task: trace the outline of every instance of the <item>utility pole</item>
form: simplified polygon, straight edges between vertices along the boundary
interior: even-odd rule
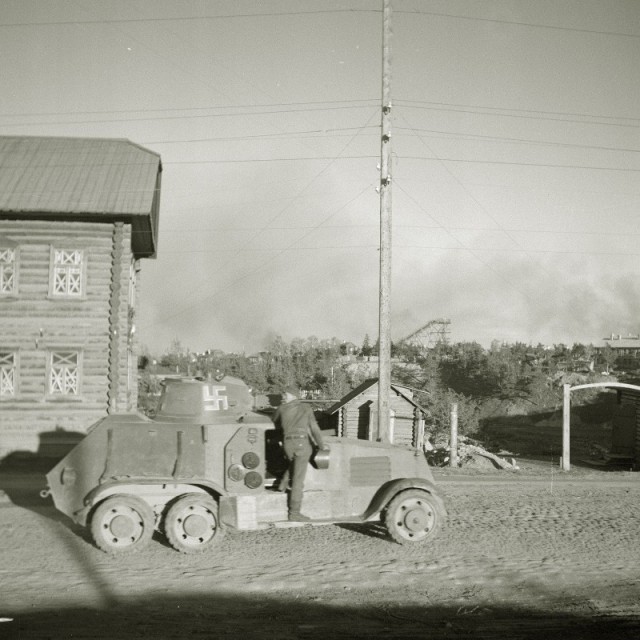
[[[378,426],[377,441],[389,442],[390,402],[391,368],[390,314],[392,210],[391,203],[391,80],[391,25],[392,15],[391,0],[383,0],[382,79],[381,151],[380,174],[380,282],[379,295],[379,363],[378,388]]]

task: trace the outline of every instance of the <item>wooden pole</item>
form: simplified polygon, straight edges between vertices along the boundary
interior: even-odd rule
[[[424,416],[420,410],[416,408],[415,411],[415,415],[417,422],[417,429],[416,440],[415,447],[420,451],[424,451],[425,427],[425,421]]]
[[[378,416],[377,441],[389,442],[391,365],[390,312],[391,278],[391,244],[392,222],[391,193],[391,21],[392,14],[391,0],[383,0],[382,89],[381,142],[380,181],[380,278],[379,301],[379,353]]]
[[[570,430],[571,388],[569,384],[563,384],[563,422],[562,445],[561,469],[565,471],[570,471]]]
[[[458,467],[458,404],[453,402],[451,406],[450,423],[450,454],[449,467]]]

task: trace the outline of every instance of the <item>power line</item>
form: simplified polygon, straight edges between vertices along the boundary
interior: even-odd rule
[[[7,23],[0,23],[0,28],[48,27],[53,26],[148,23],[189,22],[243,19],[250,18],[262,18],[330,14],[376,14],[382,12],[377,9],[366,9],[348,8],[346,9],[334,9],[303,11],[271,12],[240,14],[203,15],[179,17],[121,18],[107,19],[46,21]],[[533,28],[555,30],[560,31],[633,38],[640,38],[639,34],[545,24],[511,20],[470,16],[440,12],[417,10],[397,10],[393,12],[397,14],[431,16],[465,21],[484,22]]]
[[[337,157],[329,156],[285,157],[287,158],[261,158],[245,159],[223,160],[204,160],[166,161],[162,165],[191,164],[233,164],[256,163],[280,162],[315,161],[332,160],[334,161],[341,160],[366,159],[379,158],[375,155],[359,155],[355,156],[341,156]]]
[[[182,112],[188,112],[221,109],[250,109],[255,108],[317,105],[332,104],[375,103],[375,99],[346,99],[342,100],[312,101],[301,101],[270,103],[252,104],[233,104],[217,106],[213,105],[197,107],[182,107],[147,109],[131,109],[97,110],[86,111],[82,110],[74,111],[44,112],[35,112],[27,113],[23,112],[9,113],[0,113],[0,117],[33,117],[79,115],[101,115],[117,113],[125,114],[130,113]],[[360,106],[375,106],[375,104],[368,104]]]
[[[414,245],[394,243],[394,248],[411,249],[420,249],[440,251],[464,251],[472,253],[507,254],[511,253],[577,255],[606,256],[616,256],[627,257],[640,256],[640,252],[576,250],[544,249],[530,249],[522,247],[514,248],[502,248],[498,249],[489,247],[475,248],[464,246]],[[162,250],[163,254],[177,255],[235,253],[275,253],[282,254],[288,252],[336,250],[378,250],[379,244],[370,244],[366,245],[341,245],[289,246],[282,248],[236,248],[230,249],[218,248],[214,249]],[[319,228],[314,226],[313,230]],[[297,238],[295,242],[300,242]]]
[[[627,231],[611,231],[597,230],[591,231],[575,229],[566,230],[520,228],[490,227],[455,226],[446,225],[446,229],[453,231],[465,231],[488,232],[495,231],[517,233],[535,234],[605,236],[617,237],[621,236],[628,237],[636,237],[640,234]],[[183,233],[187,234],[218,233],[230,231],[250,231],[255,227],[245,227],[222,226],[213,228],[209,227],[185,228],[166,228],[162,230],[166,233],[177,234]],[[379,225],[375,223],[369,224],[321,225],[326,229],[359,229],[364,228],[377,229]],[[445,229],[444,225],[416,225],[394,224],[394,229]],[[315,229],[318,225],[298,225],[294,226],[270,226],[269,230],[298,230]],[[132,231],[132,233],[147,233],[142,231]]]
[[[358,249],[378,249],[378,244],[372,244],[368,245],[329,245],[307,246],[288,246],[284,248],[231,248],[227,249],[223,248],[195,250],[163,250],[162,254],[181,255],[201,254],[236,253],[276,253],[281,254],[287,252],[310,251],[317,251],[341,249],[351,250]],[[295,242],[299,242],[298,238]]]
[[[132,18],[97,19],[91,20],[71,20],[7,23],[0,23],[0,28],[31,27],[81,25],[112,24],[147,23],[170,22],[196,22],[206,20],[219,20],[274,17],[309,15],[327,14],[364,13],[381,13],[377,9],[357,9],[334,9],[303,11],[273,12],[238,14],[204,15],[180,17]]]
[[[542,234],[565,235],[583,235],[606,236],[619,237],[617,236],[632,237],[640,236],[640,233],[630,233],[626,230],[617,232],[613,231],[587,231],[575,229],[569,230],[536,229],[526,228],[482,227],[447,226],[447,229],[454,231],[477,231],[481,232],[492,231],[507,231],[513,233]],[[414,225],[398,225],[397,228],[406,228],[427,229],[444,228],[440,226]]]
[[[351,135],[359,127],[344,127],[340,128],[317,129],[313,130],[274,133],[233,136],[225,136],[177,140],[168,140],[140,141],[140,144],[152,145],[171,144],[180,144],[210,142],[243,140],[266,139],[288,139],[303,138],[316,139],[327,135],[327,137],[343,137]],[[371,125],[363,129],[379,129],[379,125]]]
[[[558,122],[602,126],[625,128],[636,128],[640,125],[599,121],[599,122],[566,118],[553,117],[545,115],[534,115],[514,113],[490,113],[472,108],[465,108],[455,109],[444,107],[417,106],[411,105],[403,105],[405,108],[435,111],[443,111],[453,113],[459,113],[506,118],[536,120],[544,120],[552,122]],[[583,116],[586,117],[597,117],[595,116]]]
[[[66,126],[72,124],[99,124],[133,122],[167,121],[174,120],[202,119],[213,118],[248,116],[271,115],[280,115],[288,113],[300,113],[321,112],[341,110],[371,108],[371,105],[346,105],[342,106],[298,108],[273,110],[258,110],[250,112],[231,112],[211,114],[186,115],[174,116],[157,116],[138,118],[122,118],[100,119],[73,120],[49,122],[45,121],[35,122],[7,123],[2,124],[3,127],[44,126]]]
[[[122,114],[144,114],[155,113],[190,112],[226,109],[257,109],[283,107],[308,107],[320,105],[341,105],[325,108],[329,110],[335,108],[354,108],[372,106],[377,106],[376,99],[372,98],[357,99],[351,99],[316,101],[299,101],[252,104],[230,104],[218,106],[214,105],[195,107],[182,107],[147,109],[78,110],[76,111],[20,112],[0,113],[0,117],[37,117]],[[640,123],[640,118],[634,117],[576,112],[526,109],[477,104],[437,102],[406,99],[395,99],[394,105],[417,109],[440,110],[467,113],[478,113],[482,115],[496,115],[513,116],[512,112],[534,116],[566,116],[615,120],[621,120]],[[583,121],[568,120],[559,118],[553,120],[583,123]],[[218,114],[202,114],[202,117],[217,116]],[[276,112],[297,112],[291,109]],[[222,115],[238,115],[236,114],[219,114]],[[89,122],[101,122],[92,120]]]
[[[574,250],[536,249],[518,248],[504,248],[500,249],[482,248],[477,248],[471,249],[465,246],[453,247],[446,247],[427,245],[423,246],[419,245],[397,245],[398,247],[407,248],[420,249],[441,250],[445,251],[456,250],[463,250],[473,252],[496,254],[521,253],[532,254],[588,255],[595,256],[616,256],[627,257],[640,256],[640,252],[602,251]]]
[[[622,152],[636,153],[640,152],[640,149],[627,148],[621,147],[609,147],[598,145],[588,145],[555,141],[542,140],[538,140],[527,138],[516,138],[505,136],[497,136],[467,133],[462,133],[449,131],[408,127],[397,127],[395,131],[408,131],[413,132],[441,134],[448,136],[455,136],[455,138],[484,140],[502,142],[509,142],[521,144],[528,144],[540,146],[556,146],[560,147]],[[442,136],[438,139],[443,139],[447,140],[452,138]]]
[[[557,30],[558,31],[583,33],[597,35],[603,35],[633,38],[640,38],[639,34],[591,29],[575,27],[565,27],[554,25],[500,19],[469,16],[439,12],[416,10],[412,11],[406,10],[399,10],[395,12],[401,14],[432,16],[477,22],[486,22],[498,24],[510,25],[541,29]]]
[[[436,161],[458,163],[515,166],[536,167],[558,169],[572,169],[602,171],[640,172],[640,168],[628,168],[580,165],[541,163],[508,161],[504,161],[481,159],[470,159],[434,156],[430,157],[424,156],[403,156],[399,158],[406,160],[413,160]]]
[[[640,118],[623,116],[612,116],[608,115],[579,112],[556,111],[533,109],[527,109],[511,107],[505,107],[486,105],[476,105],[465,103],[453,103],[432,101],[414,100],[407,99],[396,101],[396,105],[401,105],[410,106],[417,105],[428,106],[482,109],[490,111],[512,111],[521,113],[534,114],[553,115],[608,119],[625,120],[640,122]]]

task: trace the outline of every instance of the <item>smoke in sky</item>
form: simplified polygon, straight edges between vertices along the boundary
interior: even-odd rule
[[[398,251],[395,259],[392,294],[392,340],[399,340],[435,318],[450,318],[452,341],[476,341],[488,346],[492,340],[550,344],[597,343],[612,332],[624,333],[638,331],[640,286],[632,274],[618,274],[614,265],[607,270],[575,256],[547,257],[520,255],[480,256],[460,251],[410,258]],[[339,338],[360,344],[365,334],[377,337],[378,305],[378,253],[370,251],[334,252],[328,260],[325,252],[303,251],[283,254],[262,270],[240,269],[225,282],[218,282],[214,268],[197,270],[193,287],[177,287],[151,308],[156,320],[153,329],[144,332],[143,342],[160,352],[175,337],[180,337],[184,346],[196,351],[217,348],[229,351],[254,351],[263,348],[270,337],[277,334],[288,340],[297,337]],[[147,300],[142,307],[155,304]]]

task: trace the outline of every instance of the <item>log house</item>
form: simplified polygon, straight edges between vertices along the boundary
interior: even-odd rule
[[[31,452],[54,456],[98,419],[108,414],[135,410],[137,403],[137,364],[135,323],[139,286],[140,259],[156,256],[162,166],[160,156],[125,139],[109,139],[0,136],[0,459],[13,452]]]
[[[374,441],[377,425],[378,378],[373,378],[365,381],[325,411],[331,426],[339,437],[348,437]],[[389,427],[389,438],[391,443],[411,447],[421,447],[425,422],[429,412],[414,401],[412,392],[404,386],[392,382],[391,387],[390,403],[391,419]]]

